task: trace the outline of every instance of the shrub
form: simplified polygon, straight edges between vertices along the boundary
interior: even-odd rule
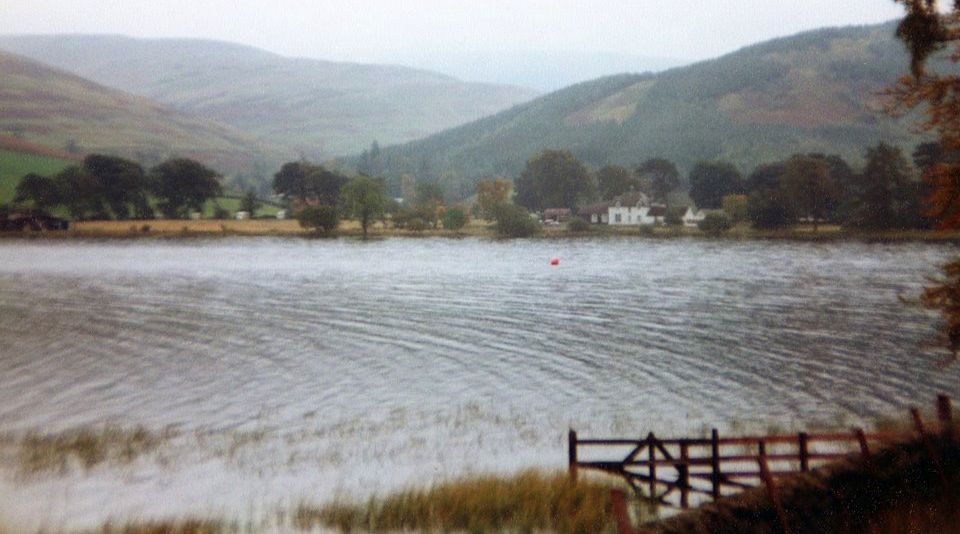
[[[528,237],[534,235],[538,229],[538,223],[531,218],[530,214],[526,209],[514,204],[502,204],[495,209],[494,217],[496,222],[495,227],[496,232],[499,237]]]
[[[462,208],[456,207],[450,207],[445,210],[442,220],[444,228],[455,231],[459,230],[465,226],[467,222],[467,217],[465,212]]]
[[[319,233],[327,234],[335,230],[339,223],[339,214],[336,208],[331,206],[306,207],[298,213],[297,218],[302,228],[312,228]]]
[[[716,237],[732,228],[732,224],[729,218],[725,215],[718,213],[708,213],[703,220],[698,223],[698,228],[708,235]]]
[[[686,210],[685,208],[679,207],[669,208],[666,213],[664,219],[664,223],[669,226],[679,226],[683,225],[683,220],[682,218]]]
[[[213,219],[221,220],[230,219],[230,213],[227,209],[218,205],[214,207],[213,214]]]
[[[639,226],[639,231],[640,235],[648,237],[655,235],[655,228],[653,224],[644,224]]]
[[[591,230],[591,226],[589,222],[584,219],[580,218],[574,218],[569,221],[567,226],[570,231],[575,232],[586,232]]]
[[[422,232],[427,228],[427,224],[424,220],[419,217],[414,217],[406,222],[406,228],[411,231],[418,232]]]

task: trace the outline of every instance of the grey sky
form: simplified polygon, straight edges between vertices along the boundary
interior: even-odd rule
[[[0,0],[0,33],[113,33],[145,37],[199,37],[244,43],[287,55],[351,61],[375,61],[433,49],[452,51],[567,50],[599,50],[642,55],[701,59],[715,56],[761,40],[817,27],[882,22],[902,15],[902,8],[890,0],[795,0],[787,3],[774,0],[664,0],[659,1],[569,0],[336,0]]]

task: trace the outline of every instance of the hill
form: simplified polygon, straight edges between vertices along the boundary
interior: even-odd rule
[[[0,132],[10,132],[30,143],[54,147],[70,147],[73,152],[104,152],[136,159],[149,166],[174,155],[196,158],[227,174],[248,170],[258,161],[278,151],[262,145],[247,135],[211,121],[190,116],[148,100],[99,85],[77,76],[13,54],[0,52]]]
[[[881,140],[909,149],[920,140],[911,130],[911,118],[892,119],[883,113],[880,93],[907,70],[908,60],[902,45],[894,37],[894,23],[873,26],[824,29],[761,43],[713,60],[654,74],[623,74],[574,85],[496,115],[415,142],[382,150],[382,165],[395,184],[401,172],[448,182],[456,193],[468,192],[474,179],[492,175],[517,176],[530,156],[545,148],[567,148],[588,165],[598,167],[608,163],[634,165],[650,157],[669,157],[685,172],[699,160],[728,159],[748,173],[754,166],[800,152],[837,153],[853,163],[860,163],[864,148]]]
[[[70,71],[93,81],[146,97],[186,112],[221,122],[253,135],[264,143],[282,146],[287,152],[317,160],[361,151],[375,140],[382,144],[410,141],[505,109],[538,95],[534,90],[498,85],[463,82],[442,74],[396,66],[354,64],[284,57],[251,47],[215,41],[166,39],[138,39],[116,36],[61,35],[57,36],[0,36],[0,48]]]

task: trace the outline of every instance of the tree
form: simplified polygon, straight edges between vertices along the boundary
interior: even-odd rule
[[[508,180],[499,178],[497,179],[480,180],[477,185],[475,191],[481,216],[485,219],[493,219],[494,215],[494,210],[500,205],[509,201],[510,193],[512,189],[512,183]]]
[[[308,228],[312,228],[318,233],[328,234],[335,230],[339,223],[339,215],[335,206],[309,206],[303,209],[296,215],[301,227]]]
[[[911,56],[910,75],[902,76],[890,93],[896,100],[890,111],[899,112],[911,109],[920,109],[927,117],[921,128],[937,135],[942,154],[955,154],[960,152],[960,74],[953,68],[929,70],[925,66],[931,58],[944,58],[955,63],[960,61],[960,4],[955,3],[949,11],[941,13],[936,2],[931,0],[897,0],[905,5],[907,14],[897,27],[897,36],[906,44]],[[960,164],[953,157],[929,167],[923,175],[931,188],[928,200],[930,215],[936,219],[938,229],[960,229]],[[949,53],[937,54],[945,50]]]
[[[183,158],[175,158],[166,161],[155,167],[151,171],[152,190],[159,200],[159,206],[165,217],[170,218],[183,218],[186,209],[201,211],[205,202],[222,194],[222,187],[220,183],[220,175],[195,160]]]
[[[96,178],[100,184],[102,189],[101,193],[104,200],[117,219],[127,219],[130,215],[130,206],[134,207],[135,215],[139,218],[148,218],[152,212],[148,200],[149,184],[145,173],[141,165],[136,162],[117,157],[97,154],[91,154],[84,158],[83,167],[87,173]]]
[[[782,162],[757,167],[746,180],[746,185],[749,192],[747,200],[747,216],[754,228],[765,229],[775,228],[791,224],[795,219],[795,214],[793,208],[785,199],[780,186],[781,179],[786,171],[786,165]]]
[[[582,200],[589,200],[595,193],[595,187],[587,170],[568,150],[545,150],[529,160],[524,171],[515,183],[517,204],[540,214],[546,208],[568,208],[575,212],[578,204]]]
[[[447,229],[457,231],[463,228],[467,222],[467,217],[465,211],[459,207],[451,207],[446,209],[442,219],[444,228]]]
[[[249,189],[242,198],[239,206],[240,210],[248,213],[252,219],[255,216],[256,210],[260,207],[261,203],[257,197],[256,193],[253,189]]]
[[[70,166],[61,171],[54,178],[61,192],[61,203],[67,210],[71,217],[77,220],[92,219],[104,219],[109,218],[103,200],[103,188],[99,179],[79,166]]]
[[[819,222],[826,220],[830,205],[835,203],[837,198],[837,186],[830,175],[828,163],[822,158],[807,156],[795,155],[787,162],[785,171],[781,178],[781,188],[785,197],[795,208],[799,216],[807,218],[813,222],[813,231],[817,231]]]
[[[876,147],[868,148],[866,154],[867,163],[863,171],[856,181],[854,191],[857,202],[852,211],[849,222],[855,226],[876,229],[908,228],[918,226],[920,219],[919,190],[912,178],[912,174],[907,161],[900,149],[880,142]]]
[[[432,228],[436,228],[439,220],[440,211],[443,205],[444,199],[444,193],[443,189],[439,184],[435,183],[419,182],[415,188],[416,193],[414,209],[420,214],[422,219],[429,224]]]
[[[304,203],[311,201],[321,205],[338,206],[341,189],[348,179],[337,172],[331,171],[320,165],[316,165],[303,161],[285,163],[274,176],[273,191],[289,200],[294,200]]]
[[[385,209],[387,202],[385,183],[380,179],[375,179],[361,175],[349,180],[344,186],[342,192],[349,213],[360,221],[364,239],[367,239],[369,223],[379,216]]]
[[[24,176],[17,185],[14,196],[13,201],[19,203],[30,201],[34,207],[43,210],[49,209],[61,204],[61,189],[56,180],[31,173]]]
[[[640,176],[649,176],[652,195],[654,202],[667,203],[669,194],[680,185],[679,173],[675,165],[669,160],[662,158],[651,158],[642,163],[637,171]]]
[[[610,200],[629,191],[640,189],[640,181],[638,177],[629,170],[621,166],[613,165],[608,165],[597,171],[597,179],[600,197],[604,200]]]
[[[722,197],[731,194],[738,194],[743,192],[742,179],[740,173],[730,162],[698,162],[689,174],[690,190],[689,195],[699,209],[717,209],[721,207]]]

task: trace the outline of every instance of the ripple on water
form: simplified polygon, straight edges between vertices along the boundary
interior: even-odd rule
[[[0,242],[0,430],[55,430],[105,422],[192,431],[268,429],[236,459],[208,458],[197,444],[184,445],[176,468],[143,478],[106,471],[39,485],[14,505],[41,511],[65,484],[103,496],[62,504],[64,517],[93,519],[133,511],[164,513],[221,507],[246,511],[249,500],[370,491],[473,469],[507,468],[529,464],[560,466],[564,458],[562,433],[572,424],[586,434],[634,432],[682,433],[735,421],[805,421],[837,417],[868,418],[928,399],[941,390],[958,395],[957,371],[935,369],[936,353],[922,344],[935,333],[936,315],[902,304],[897,296],[916,295],[923,282],[955,249],[945,246],[628,240],[565,241],[389,240],[376,242],[245,239],[178,242]],[[548,258],[561,256],[561,267],[549,267]]]

